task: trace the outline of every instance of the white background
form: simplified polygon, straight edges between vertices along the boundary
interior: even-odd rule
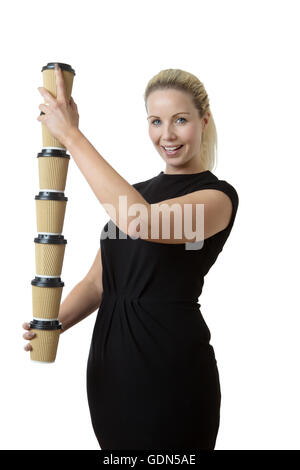
[[[215,175],[231,183],[238,191],[240,203],[235,225],[223,251],[207,276],[200,301],[202,313],[211,331],[211,341],[217,358],[222,392],[221,421],[215,449],[300,449],[299,424],[300,417],[299,402],[299,210],[299,28],[296,1],[179,1],[175,0],[129,1],[17,1],[1,2],[0,21],[1,59],[1,222],[1,314],[2,318],[1,351],[1,449],[99,449],[91,424],[86,393],[86,365],[96,312],[61,336],[55,364],[34,364],[24,349],[22,322],[32,319],[31,280],[35,277],[34,240],[36,233],[35,195],[39,193],[37,157],[42,147],[38,105],[44,101],[36,88],[42,85],[42,66],[54,61],[69,63],[76,71],[72,95],[79,108],[81,130],[108,162],[131,184],[153,177],[166,168],[149,137],[143,95],[148,80],[162,69],[181,68],[198,76],[206,88],[218,131],[219,157]],[[100,231],[109,218],[75,163],[71,158],[65,193],[68,199],[63,233],[68,242],[64,260],[62,279],[65,283],[62,300],[85,275],[93,262],[100,243]]]

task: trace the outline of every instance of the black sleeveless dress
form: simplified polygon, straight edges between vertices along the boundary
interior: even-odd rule
[[[137,450],[178,450],[182,449],[213,450],[219,428],[221,397],[218,369],[213,347],[210,343],[210,331],[202,315],[198,299],[202,291],[205,276],[218,257],[232,229],[239,202],[238,195],[234,187],[224,180],[219,180],[210,170],[199,173],[172,175],[161,172],[149,180],[133,184],[148,203],[154,203],[203,189],[216,189],[224,192],[230,197],[233,207],[232,217],[228,226],[220,232],[203,241],[201,249],[187,249],[185,244],[166,244],[131,238],[125,234],[110,220],[102,229],[100,242],[103,271],[103,296],[94,327],[87,367],[87,395],[93,428],[101,449],[116,450],[120,449]],[[107,232],[112,233],[115,228],[115,236],[106,236]]]

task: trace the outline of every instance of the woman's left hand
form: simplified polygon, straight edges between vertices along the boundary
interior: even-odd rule
[[[77,106],[72,97],[68,100],[67,98],[62,70],[59,67],[55,72],[57,88],[57,99],[46,89],[43,87],[39,87],[38,90],[45,99],[48,104],[40,104],[38,108],[46,114],[40,116],[36,119],[43,123],[48,128],[49,132],[65,146],[69,136],[74,130],[78,130],[79,120],[79,116]]]

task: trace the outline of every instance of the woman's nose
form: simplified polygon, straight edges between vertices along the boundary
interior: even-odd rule
[[[162,131],[162,138],[167,141],[169,139],[176,139],[176,135],[172,129],[173,128],[167,127],[165,127]]]

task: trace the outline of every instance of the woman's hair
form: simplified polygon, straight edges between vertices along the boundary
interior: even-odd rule
[[[194,104],[199,114],[201,120],[207,111],[210,113],[209,119],[202,136],[200,151],[200,159],[202,167],[206,170],[213,170],[216,165],[217,159],[217,133],[213,117],[210,108],[208,96],[202,82],[194,75],[180,69],[165,69],[156,74],[148,83],[144,95],[144,99],[147,113],[147,100],[150,93],[156,90],[171,89],[177,89],[188,93],[192,98]]]

